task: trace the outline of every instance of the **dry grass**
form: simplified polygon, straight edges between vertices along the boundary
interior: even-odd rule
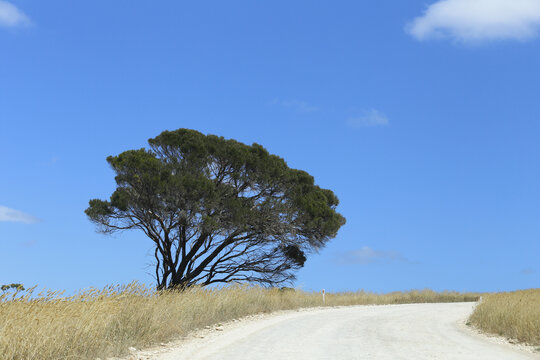
[[[33,359],[91,359],[125,355],[130,346],[140,348],[177,338],[195,329],[252,314],[279,310],[322,306],[321,294],[301,291],[281,291],[277,289],[265,289],[257,287],[235,286],[219,290],[194,288],[184,292],[156,292],[135,283],[129,285],[88,290],[71,297],[61,297],[61,293],[50,292],[33,295],[33,290],[9,296],[0,296],[0,360]],[[391,304],[406,303],[476,301],[477,295],[448,292],[438,293],[428,290],[379,295],[365,292],[326,294],[326,306],[369,304]]]
[[[522,290],[521,291],[489,294],[482,296],[482,301],[476,308],[469,320],[471,324],[486,332],[499,335],[525,343],[536,346],[540,346],[540,289]]]

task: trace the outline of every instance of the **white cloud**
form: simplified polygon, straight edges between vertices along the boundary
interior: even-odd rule
[[[415,18],[407,27],[408,32],[418,40],[433,38],[449,37],[462,42],[474,42],[498,40],[525,40],[535,37],[540,29],[540,0],[441,0],[428,6],[423,16]]]
[[[336,257],[336,262],[340,264],[368,264],[378,262],[392,262],[396,261],[403,262],[411,262],[396,251],[387,251],[375,250],[369,247],[365,246],[358,250],[353,250],[346,253],[340,255]]]
[[[17,210],[11,209],[7,207],[0,205],[0,222],[17,222],[30,223],[34,223],[39,221],[39,219],[27,214]]]
[[[11,3],[3,0],[0,0],[0,26],[11,27],[26,25],[30,23],[29,18],[21,11]]]
[[[307,113],[310,112],[315,112],[319,110],[317,106],[310,104],[304,101],[296,100],[286,100],[274,99],[271,104],[276,104],[280,105],[284,107],[291,108],[299,112]]]
[[[357,117],[352,117],[348,119],[348,124],[353,127],[360,127],[381,126],[385,126],[389,124],[389,120],[386,115],[374,109],[366,112],[361,116]]]

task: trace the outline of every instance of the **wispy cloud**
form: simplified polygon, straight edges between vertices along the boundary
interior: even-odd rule
[[[379,262],[383,262],[387,263],[392,262],[401,262],[412,263],[407,258],[403,257],[399,252],[393,251],[376,250],[366,246],[360,249],[356,250],[352,250],[341,254],[335,257],[335,262],[339,264],[369,264]]]
[[[40,221],[35,217],[17,210],[16,210],[0,205],[0,222],[14,222],[31,223],[35,223]]]
[[[34,239],[30,239],[32,240],[27,240],[23,242],[22,243],[23,247],[28,248],[34,248],[37,243],[38,242]]]
[[[365,112],[360,116],[348,118],[348,124],[352,127],[366,127],[381,126],[385,126],[389,124],[389,120],[387,116],[377,110],[373,109]]]
[[[286,100],[274,99],[271,104],[279,105],[288,108],[290,108],[296,111],[304,113],[315,112],[319,110],[319,107],[316,106],[307,102],[298,100]]]
[[[59,157],[55,156],[54,156],[42,162],[41,165],[47,166],[51,167],[57,164],[60,159]]]
[[[535,273],[535,270],[532,268],[526,268],[521,271],[522,276],[523,275],[531,275]]]
[[[23,26],[30,24],[29,18],[20,10],[15,6],[9,2],[2,0],[0,0],[0,26],[9,27]]]
[[[414,19],[405,29],[414,37],[419,40],[434,38],[450,38],[462,42],[475,42],[499,40],[526,40],[536,37],[540,29],[540,0],[441,0],[428,6],[423,15]]]

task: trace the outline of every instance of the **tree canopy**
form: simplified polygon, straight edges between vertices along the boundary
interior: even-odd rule
[[[174,131],[165,131],[149,141],[150,149],[128,150],[116,156],[109,156],[107,160],[116,174],[117,187],[108,200],[91,199],[85,212],[91,221],[98,225],[98,232],[109,233],[132,229],[142,230],[155,244],[155,275],[158,288],[186,287],[196,284],[204,285],[236,281],[249,281],[269,285],[276,285],[294,280],[294,271],[303,266],[307,255],[321,248],[336,235],[346,219],[335,210],[339,202],[332,191],[315,186],[314,178],[304,171],[289,168],[284,160],[257,144],[250,145],[187,129],[181,129]]]

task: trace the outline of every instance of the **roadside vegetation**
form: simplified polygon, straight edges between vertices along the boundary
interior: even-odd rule
[[[323,306],[321,294],[299,290],[242,286],[233,286],[220,289],[193,287],[183,291],[156,291],[136,283],[128,285],[86,290],[67,298],[59,292],[48,291],[36,294],[34,289],[0,294],[0,359],[7,360],[38,359],[42,360],[57,359],[92,359],[126,355],[129,347],[142,348],[179,338],[196,329],[259,313],[267,313],[272,311]],[[477,301],[478,295],[449,292],[437,293],[429,290],[375,294],[366,292],[326,293],[325,306],[449,302]]]
[[[540,289],[531,289],[521,291],[486,294],[482,296],[482,301],[476,308],[469,320],[470,324],[485,332],[503,336],[510,339],[535,346],[540,346]]]

